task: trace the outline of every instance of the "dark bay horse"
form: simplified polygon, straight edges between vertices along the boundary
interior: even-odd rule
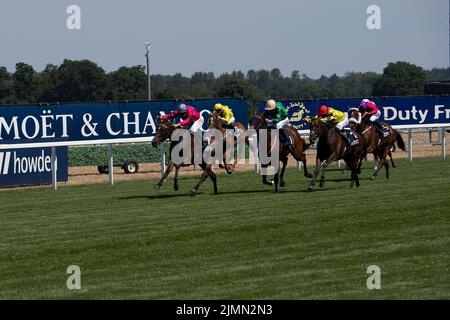
[[[389,124],[385,124],[389,131],[389,135],[385,137],[380,133],[373,123],[369,120],[368,116],[362,116],[358,124],[358,120],[360,116],[358,111],[352,110],[349,115],[351,126],[355,128],[363,137],[367,143],[368,147],[367,153],[373,153],[375,160],[375,167],[371,179],[374,180],[384,165],[386,172],[386,178],[389,179],[389,162],[387,159],[388,155],[394,168],[396,167],[392,158],[392,150],[395,150],[395,145],[396,143],[401,150],[406,151],[406,147],[403,139],[400,133]],[[359,167],[362,166],[360,162]]]
[[[306,157],[305,152],[309,146],[296,130],[290,126],[286,126],[281,130],[286,130],[291,138],[293,143],[293,153],[283,143],[279,143],[279,159],[282,163],[281,174],[277,164],[278,169],[275,173],[273,181],[267,181],[267,176],[262,174],[263,183],[267,185],[275,185],[275,192],[278,192],[278,184],[282,187],[285,185],[284,176],[289,154],[291,153],[295,160],[303,162],[304,176],[310,178],[313,176],[307,171]],[[274,130],[277,129],[268,129],[268,122],[262,115],[253,115],[249,121],[250,128],[256,130],[259,139],[259,130],[263,129]],[[267,146],[272,146],[271,135],[267,133]],[[268,164],[262,164],[262,167],[268,167]]]
[[[165,180],[175,167],[174,186],[174,190],[178,191],[179,188],[178,183],[178,175],[180,167],[189,166],[194,164],[194,137],[190,134],[190,141],[184,142],[183,140],[179,141],[170,141],[169,156],[170,158],[166,169],[160,180],[154,187],[158,191]],[[155,148],[160,143],[171,139],[173,132],[178,129],[168,120],[159,119],[159,125],[155,136],[153,140],[152,144]],[[171,158],[171,154],[174,147],[180,143],[191,143],[191,150],[190,161],[187,163],[176,164]],[[196,193],[204,181],[209,177],[212,181],[214,194],[217,194],[217,177],[213,170],[212,164],[203,163],[199,165],[203,170],[201,178],[191,191],[192,193]]]
[[[358,176],[358,165],[366,153],[366,144],[364,139],[359,133],[354,132],[358,139],[358,143],[354,146],[350,147],[346,139],[338,132],[334,126],[324,122],[319,118],[308,119],[311,125],[310,130],[310,142],[313,143],[318,139],[315,171],[310,185],[308,189],[310,191],[314,191],[317,177],[321,170],[322,174],[320,182],[320,187],[324,187],[325,183],[325,171],[328,165],[335,161],[343,159],[348,167],[351,171],[351,180],[350,189],[354,186],[359,187],[360,184]]]
[[[234,146],[238,145],[237,144],[237,140],[235,140],[235,136],[229,128],[224,127],[221,120],[218,115],[213,113],[210,117],[208,121],[208,127],[219,130],[222,134],[224,139],[223,140],[223,147],[224,153],[223,157],[224,165],[220,164],[219,167],[221,168],[225,168],[226,172],[230,175],[234,170],[237,162],[237,158],[233,164],[227,164],[225,160],[226,160],[226,148],[228,140],[229,139],[233,141]],[[245,126],[239,122],[235,122],[234,127],[238,130],[241,137],[245,137],[246,130]],[[245,141],[248,145],[248,137],[246,137]]]

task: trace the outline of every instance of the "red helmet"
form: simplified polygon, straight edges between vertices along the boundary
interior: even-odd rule
[[[329,110],[329,107],[328,107],[324,105],[323,105],[319,107],[318,111],[318,115],[320,116],[328,114]]]

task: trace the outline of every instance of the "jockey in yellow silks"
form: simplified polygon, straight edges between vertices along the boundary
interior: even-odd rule
[[[213,115],[217,115],[220,120],[221,120],[224,126],[234,129],[234,125],[235,119],[234,115],[232,111],[228,106],[217,103],[214,107]]]

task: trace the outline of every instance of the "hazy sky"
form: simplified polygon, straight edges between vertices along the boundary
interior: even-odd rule
[[[130,66],[145,63],[144,41],[152,41],[151,62],[151,73],[171,74],[178,72],[188,75],[196,71],[212,71],[218,74],[231,71],[279,67],[285,75],[295,69],[315,78],[321,75],[342,74],[347,71],[372,71],[381,72],[388,62],[402,60],[417,64],[425,68],[447,67],[449,63],[449,0],[225,0],[38,0],[2,0],[0,4],[0,65],[14,71],[15,63],[21,61],[31,64],[38,70],[42,70],[47,63],[60,64],[64,58],[75,59],[92,59],[109,72],[123,65]],[[71,3],[81,7],[81,30],[70,30],[65,26],[68,15],[66,9]],[[381,9],[381,30],[369,30],[366,25],[368,5],[377,4]]]

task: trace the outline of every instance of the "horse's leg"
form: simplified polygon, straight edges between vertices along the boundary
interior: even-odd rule
[[[161,186],[164,182],[167,177],[171,172],[174,168],[175,165],[174,164],[172,160],[170,160],[167,166],[166,170],[160,180],[154,187],[157,190],[159,190]]]
[[[338,157],[336,153],[332,153],[326,161],[322,162],[322,173],[320,183],[319,187],[320,186],[322,189],[325,185],[325,172],[328,165],[338,160]]]
[[[308,172],[307,165],[307,161],[306,154],[303,153],[301,159],[301,160],[303,164],[304,176],[308,178],[312,178],[314,176]]]
[[[386,172],[386,179],[389,179],[389,168],[390,164],[389,166],[389,161],[386,160],[388,159],[386,159],[384,164]]]
[[[175,166],[175,170],[174,183],[174,190],[177,191],[179,190],[178,179],[178,175],[180,167],[180,166],[176,165],[178,166]]]
[[[327,160],[322,163],[322,171],[320,183],[319,185],[321,189],[322,188],[325,186],[325,175],[326,167],[332,162],[330,162]]]
[[[273,183],[275,187],[275,192],[278,192],[279,176],[279,167],[278,170],[274,175]]]
[[[263,184],[272,186],[273,185],[273,181],[267,181],[267,176],[266,174],[262,174],[262,178]],[[262,168],[266,168],[269,166],[267,165],[261,165],[261,170]]]
[[[354,168],[352,169],[351,170],[351,178],[350,189],[352,189],[355,183],[355,181],[358,188],[359,186],[359,181],[357,171],[358,170]]]
[[[281,172],[279,178],[279,183],[280,187],[284,187],[285,185],[284,176],[286,167],[287,165],[288,159],[286,156],[286,158],[282,160],[282,167]]]
[[[374,167],[374,171],[371,177],[371,180],[375,180],[375,179],[378,175],[384,164],[384,162],[386,158],[387,153],[385,151],[383,155],[377,155],[377,159],[375,169]]]
[[[217,188],[217,177],[213,170],[212,171],[212,167],[208,170],[210,170],[209,175],[210,179],[211,179],[213,184],[213,188],[214,194],[217,194],[218,193]]]
[[[316,157],[316,165],[312,179],[309,187],[308,188],[309,191],[314,191],[315,187],[316,180],[321,168],[322,163],[321,163],[320,159]]]
[[[210,174],[211,170],[209,166],[205,166],[207,167],[203,167],[203,171],[204,170],[200,179],[196,185],[195,185],[191,191],[191,193],[197,193],[198,190],[203,182],[207,179]]]
[[[390,151],[389,150],[389,154],[388,154],[390,158],[391,163],[393,168],[396,168],[397,167],[394,161],[392,156],[392,152]]]

